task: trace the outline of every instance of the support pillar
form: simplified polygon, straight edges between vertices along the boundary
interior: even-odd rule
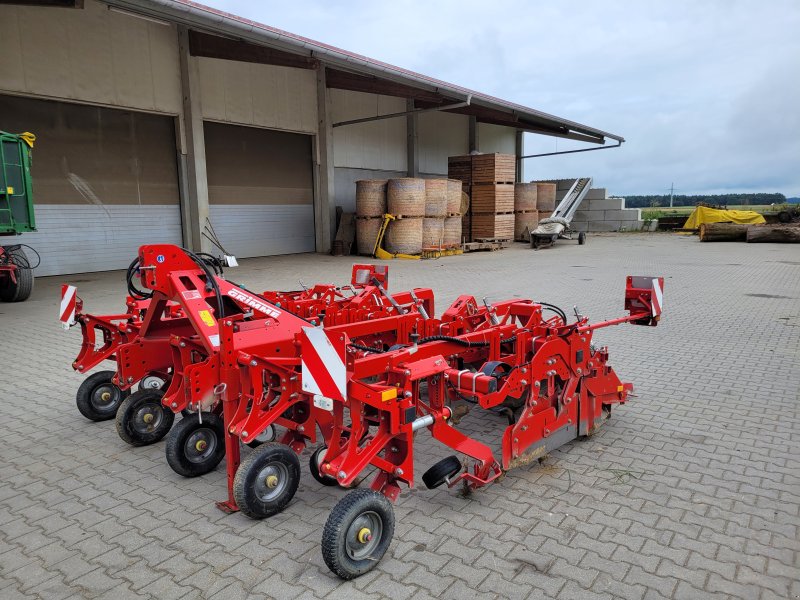
[[[475,116],[469,116],[469,132],[468,136],[469,142],[469,153],[471,153],[479,150],[479,140],[478,131],[477,120]]]
[[[334,168],[331,102],[326,82],[326,73],[324,64],[320,64],[317,68],[317,84],[318,130],[316,144],[317,158],[314,210],[315,218],[315,240],[317,252],[327,254],[331,252],[331,241],[335,234],[332,229],[335,224],[335,173]]]
[[[524,132],[521,130],[516,130],[516,137],[515,151],[516,159],[516,182],[522,182],[524,177],[523,162],[521,158],[524,154]]]
[[[182,114],[179,119],[179,128],[178,142],[180,158],[180,176],[185,179],[181,183],[182,229],[185,246],[194,251],[211,251],[211,244],[201,235],[209,214],[209,206],[205,146],[200,94],[199,69],[196,58],[190,56],[188,28],[179,25],[178,30],[179,55],[182,96]]]
[[[419,172],[418,132],[418,119],[419,115],[415,113],[406,114],[407,134],[407,177],[419,177]],[[413,99],[406,99],[406,111],[413,111],[415,107]]]

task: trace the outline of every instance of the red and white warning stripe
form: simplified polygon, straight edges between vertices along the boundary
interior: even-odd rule
[[[653,317],[657,317],[662,313],[663,301],[663,284],[661,278],[652,278],[652,289],[651,308]]]
[[[66,330],[75,323],[75,317],[77,298],[77,287],[62,283],[59,319]]]
[[[345,361],[345,341],[340,339],[341,334],[337,334],[333,342],[329,337],[324,329],[312,327],[304,327],[301,345],[302,389],[308,393],[342,401],[346,400],[347,390],[347,375]]]

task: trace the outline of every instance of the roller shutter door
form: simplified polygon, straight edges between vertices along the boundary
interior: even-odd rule
[[[0,129],[13,132],[32,131],[37,137],[32,157],[32,175],[37,231],[14,239],[29,244],[40,253],[42,261],[36,275],[66,274],[126,268],[140,245],[148,243],[181,243],[181,225],[173,117],[27,98],[0,95]]]
[[[218,237],[227,251],[241,258],[296,253],[313,252],[315,248],[313,201],[313,170],[311,137],[306,135],[205,121],[204,127],[211,222]]]

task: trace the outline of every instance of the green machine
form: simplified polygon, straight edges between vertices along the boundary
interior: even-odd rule
[[[0,236],[15,236],[23,233],[36,231],[30,170],[32,149],[36,137],[32,133],[13,134],[0,131]],[[33,289],[33,268],[39,265],[31,265],[23,248],[28,248],[35,253],[29,246],[22,244],[0,244],[0,300],[8,302],[24,301],[29,297]]]

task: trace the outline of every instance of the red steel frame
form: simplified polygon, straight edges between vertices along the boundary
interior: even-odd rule
[[[273,423],[287,428],[281,442],[300,452],[320,431],[328,447],[319,471],[348,486],[370,466],[378,471],[370,486],[394,501],[402,484],[414,486],[413,433],[426,426],[436,440],[473,460],[472,466],[448,482],[478,488],[495,480],[506,470],[596,429],[615,403],[624,403],[633,385],[621,382],[607,362],[608,349],[593,350],[591,341],[593,330],[626,322],[655,326],[659,319],[662,278],[628,277],[625,300],[629,316],[593,324],[584,317],[569,325],[558,315],[545,320],[542,306],[528,300],[511,300],[480,307],[472,296],[462,296],[437,319],[433,315],[433,293],[429,290],[415,290],[389,297],[373,270],[357,295],[349,298],[324,285],[301,292],[269,292],[260,297],[215,276],[223,302],[224,316],[204,272],[179,248],[163,244],[139,248],[141,282],[154,293],[142,316],[137,338],[118,349],[119,378],[126,379],[155,353],[145,340],[156,339],[169,350],[157,359],[175,368],[163,402],[176,412],[184,408],[221,410],[225,424],[228,500],[217,504],[225,511],[237,510],[231,489],[239,462],[240,441],[249,443]],[[301,361],[306,342],[303,331],[324,320],[326,336],[346,357],[347,397],[332,398],[332,406],[303,391]],[[488,446],[462,433],[450,424],[452,402],[466,398],[486,409],[512,405],[510,422],[502,434],[502,455],[498,460]],[[313,322],[286,311],[290,308],[315,318]],[[658,304],[653,292],[658,285]]]

